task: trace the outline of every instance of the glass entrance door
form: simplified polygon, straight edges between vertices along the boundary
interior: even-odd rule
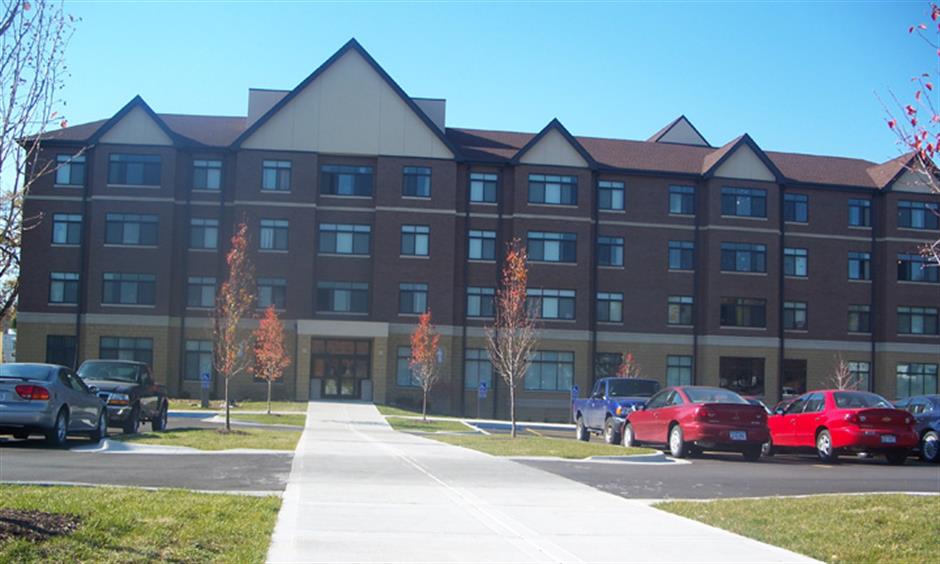
[[[318,379],[322,382],[321,397],[337,399],[359,399],[361,395],[362,381],[370,378],[371,354],[371,345],[370,341],[323,339],[313,339],[311,345],[311,378]]]

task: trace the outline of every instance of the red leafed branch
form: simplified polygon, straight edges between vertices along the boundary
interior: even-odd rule
[[[267,383],[267,412],[271,413],[271,394],[273,382],[281,378],[284,370],[290,366],[291,362],[285,346],[284,329],[283,323],[279,320],[274,306],[270,305],[259,322],[259,326],[254,332],[254,352],[255,364],[252,370],[256,377],[263,380]]]
[[[429,393],[439,378],[439,372],[437,364],[437,356],[439,348],[440,336],[431,322],[432,315],[430,309],[428,311],[420,315],[418,323],[411,335],[411,355],[409,363],[414,377],[422,388],[422,418],[427,421],[427,405]]]
[[[631,378],[639,378],[641,375],[641,370],[632,353],[628,352],[624,357],[617,371],[618,377]]]

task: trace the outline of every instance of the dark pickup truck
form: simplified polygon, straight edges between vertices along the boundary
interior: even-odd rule
[[[607,444],[618,444],[620,440],[620,431],[627,415],[635,406],[643,404],[660,389],[660,384],[654,380],[636,378],[608,377],[597,380],[589,398],[572,400],[572,414],[576,424],[576,436],[578,440],[589,441],[591,433],[602,434]]]
[[[149,366],[142,362],[119,360],[89,360],[82,363],[78,370],[78,375],[87,385],[97,387],[99,396],[106,402],[109,425],[122,427],[124,433],[130,434],[138,432],[140,421],[150,421],[153,431],[161,431],[166,428],[168,404],[165,387],[155,383]]]

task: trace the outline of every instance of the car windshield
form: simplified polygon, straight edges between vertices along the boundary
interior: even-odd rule
[[[622,378],[610,380],[608,386],[608,397],[628,397],[632,396],[639,397],[650,397],[659,390],[659,385],[656,381]]]
[[[718,388],[685,388],[685,392],[691,403],[718,403],[741,404],[749,404],[749,402],[736,393],[729,390]]]
[[[0,367],[0,377],[37,380],[46,381],[50,380],[54,371],[49,366],[22,364],[2,364]]]
[[[84,380],[118,381],[121,382],[136,383],[138,381],[137,376],[138,372],[137,365],[120,363],[104,362],[86,362],[79,368],[78,375]]]
[[[845,392],[837,392],[833,393],[833,398],[837,407],[845,409],[864,408],[890,408],[894,407],[886,400],[877,394],[866,392],[849,391]]]

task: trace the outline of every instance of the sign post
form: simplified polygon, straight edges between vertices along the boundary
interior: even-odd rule
[[[484,381],[480,382],[478,390],[477,415],[477,419],[479,419],[481,414],[481,406],[483,402],[487,396],[487,383]]]
[[[572,408],[574,400],[578,399],[580,389],[578,385],[574,385],[571,387],[570,396]],[[573,423],[573,409],[569,409],[569,416]]]
[[[201,387],[201,408],[209,408],[209,392],[211,384],[211,372],[204,372],[200,375]]]

